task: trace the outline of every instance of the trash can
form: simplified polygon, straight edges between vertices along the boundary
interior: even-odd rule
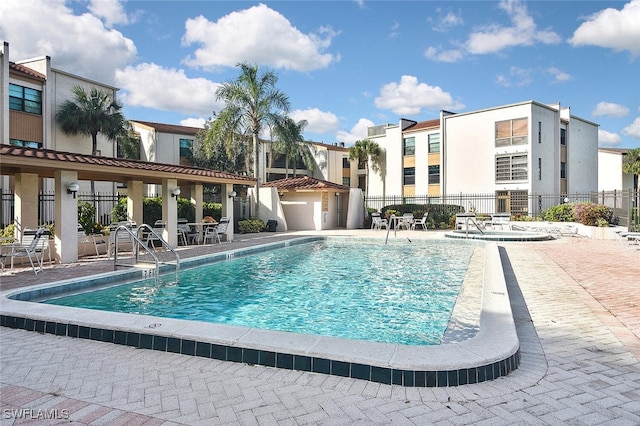
[[[266,228],[267,232],[276,232],[277,225],[277,221],[275,220],[268,220],[266,224]]]

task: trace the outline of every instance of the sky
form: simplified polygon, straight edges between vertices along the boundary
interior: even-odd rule
[[[54,68],[116,86],[126,119],[200,127],[224,106],[215,96],[219,84],[237,79],[239,62],[258,65],[260,72],[273,72],[278,76],[277,87],[289,97],[293,120],[307,120],[304,139],[331,144],[342,141],[348,146],[366,137],[367,126],[399,122],[400,118],[422,121],[438,118],[441,110],[461,113],[531,100],[547,104],[559,103],[575,116],[599,124],[599,147],[640,148],[640,1],[534,1],[306,0],[254,1],[97,0],[1,0],[0,5],[0,40],[8,41],[13,62],[48,55]]]

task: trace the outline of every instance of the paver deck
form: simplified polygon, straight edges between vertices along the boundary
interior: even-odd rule
[[[144,350],[93,341],[46,335],[0,327],[0,387],[1,425],[33,423],[56,424],[72,422],[79,424],[284,424],[500,424],[640,424],[640,250],[624,247],[616,241],[565,238],[556,241],[528,243],[503,243],[500,248],[522,350],[521,367],[507,377],[484,383],[450,388],[406,388],[337,377]],[[1,290],[109,270],[112,264],[96,260],[72,265],[56,265],[36,277],[29,270],[0,278]],[[182,250],[181,256],[228,248],[224,244]],[[264,238],[291,238],[279,233]],[[249,239],[231,245],[256,244]]]

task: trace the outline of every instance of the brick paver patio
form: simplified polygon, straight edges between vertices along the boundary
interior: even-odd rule
[[[485,383],[448,388],[408,388],[324,375],[213,360],[17,330],[1,327],[0,424],[56,424],[69,423],[98,425],[243,424],[291,425],[308,424],[568,424],[585,425],[596,424],[639,425],[640,417],[640,250],[624,247],[619,242],[566,238],[556,241],[532,243],[504,243],[500,247],[522,351],[521,367],[509,376]],[[0,286],[2,290],[113,268],[107,261],[94,261],[70,265],[58,265],[35,277],[30,270],[1,278]],[[226,249],[224,245],[186,249],[181,255],[194,255],[206,250]],[[238,241],[231,244],[235,247],[256,241]],[[274,234],[268,238],[288,238]]]

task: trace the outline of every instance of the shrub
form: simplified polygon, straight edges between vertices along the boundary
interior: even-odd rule
[[[562,204],[555,206],[553,206],[546,210],[541,213],[543,219],[547,221],[562,222],[574,222],[575,220],[573,204]]]
[[[574,216],[579,223],[589,226],[608,226],[612,219],[613,213],[612,209],[603,205],[592,203],[575,203],[574,208]]]
[[[266,226],[264,221],[260,219],[252,218],[251,219],[239,221],[238,224],[240,234],[253,233],[258,233],[264,231]]]
[[[95,206],[90,203],[86,201],[78,201],[77,205],[78,223],[85,233],[86,234],[90,234],[94,233],[95,224],[95,217],[96,211]]]

